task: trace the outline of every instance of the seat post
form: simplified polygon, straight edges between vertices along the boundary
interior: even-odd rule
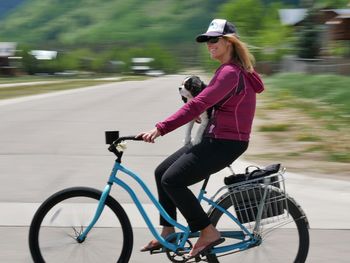
[[[201,189],[203,191],[205,191],[206,188],[211,175],[209,175],[204,181],[202,186]],[[230,166],[232,165],[227,166],[228,170],[229,169],[233,176],[234,174],[235,176],[235,173],[232,167]]]
[[[232,174],[233,175],[235,175],[235,173],[231,165],[227,166],[227,167],[230,171]]]
[[[201,189],[203,191],[205,191],[207,185],[210,177],[210,174],[204,181],[202,186]]]

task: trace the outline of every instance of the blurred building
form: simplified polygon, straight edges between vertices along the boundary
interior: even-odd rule
[[[15,56],[17,43],[13,42],[0,42],[0,76],[3,75],[8,76],[12,76],[16,74],[16,66],[13,65],[12,60],[13,59],[15,59]]]
[[[148,71],[151,70],[150,63],[154,61],[154,59],[153,58],[145,57],[138,57],[136,58],[132,58],[132,64],[131,68],[134,73],[137,74],[144,74]]]
[[[280,9],[279,12],[280,22],[281,20],[282,25],[293,26],[301,25],[299,24],[304,20],[307,15],[307,9],[304,9],[300,8],[298,9]]]
[[[324,14],[324,23],[329,26],[329,30],[330,38],[334,40],[350,40],[350,9],[325,9],[327,10],[322,10]]]
[[[132,58],[132,63],[131,67],[132,71],[136,74],[141,74],[149,76],[156,77],[164,75],[165,73],[161,70],[152,69],[151,64],[154,60],[154,58],[144,57],[139,57],[137,58]]]
[[[350,44],[350,8],[343,9],[320,9],[315,12],[313,19],[316,25],[322,28],[322,32],[320,41],[321,43],[321,52],[320,57],[313,59],[307,59],[291,57],[287,57],[281,63],[281,71],[294,71],[314,73],[329,73],[331,72],[339,74],[350,75],[350,59],[347,57],[340,57],[330,56],[330,47],[338,41],[346,41]],[[308,9],[280,9],[279,13],[281,24],[294,27],[296,32],[306,23],[306,19],[308,16]]]
[[[325,30],[329,40],[350,40],[350,8],[347,9],[320,9],[316,15],[316,20],[319,25],[325,25]],[[308,9],[280,9],[279,12],[280,20],[283,25],[298,27],[298,26],[302,26],[308,14]]]
[[[38,60],[51,60],[56,59],[57,55],[57,51],[45,50],[33,50],[28,53],[32,55]]]

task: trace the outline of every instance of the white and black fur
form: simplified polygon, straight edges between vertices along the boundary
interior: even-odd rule
[[[206,84],[197,76],[190,76],[185,78],[182,84],[179,88],[179,91],[183,101],[186,103],[198,95],[202,90],[206,88]],[[200,125],[195,136],[193,140],[191,136],[193,127],[196,120],[193,120],[187,124],[185,134],[185,139],[184,144],[187,145],[191,144],[194,145],[198,144],[201,140],[204,132],[206,128],[211,114],[211,110],[210,109],[202,113],[199,117],[201,120]]]

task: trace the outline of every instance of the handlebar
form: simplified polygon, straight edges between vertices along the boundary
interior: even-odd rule
[[[131,140],[136,141],[141,141],[143,140],[142,137],[136,138],[136,135],[132,136],[126,136],[120,137],[111,144],[116,145],[117,145],[123,141]]]
[[[118,150],[118,145],[119,145],[124,141],[130,140],[135,141],[143,141],[142,137],[140,137],[136,138],[136,135],[130,136],[125,136],[119,137],[119,131],[107,131],[105,132],[106,138],[106,144],[109,144],[110,146],[108,148],[109,151],[114,153],[118,158],[117,161],[121,163],[121,159],[123,152],[122,150]]]

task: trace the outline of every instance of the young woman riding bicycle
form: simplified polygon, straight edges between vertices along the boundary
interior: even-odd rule
[[[214,246],[222,242],[219,231],[212,225],[206,213],[199,203],[196,197],[188,187],[203,180],[212,174],[219,171],[229,165],[245,152],[247,148],[256,106],[256,94],[264,91],[264,86],[259,76],[253,69],[253,58],[246,46],[239,38],[235,26],[224,19],[214,19],[210,24],[206,33],[197,36],[196,41],[202,43],[206,43],[211,58],[219,61],[221,65],[206,88],[196,97],[187,103],[172,115],[163,121],[157,123],[155,128],[150,131],[142,132],[137,136],[148,142],[154,143],[155,139],[168,133],[196,118],[203,112],[209,108],[220,103],[220,107],[215,107],[201,142],[193,146],[184,146],[164,160],[155,170],[156,182],[160,204],[165,208],[166,212],[176,220],[176,209],[178,208],[187,221],[192,232],[200,231],[200,236],[196,243],[188,254],[189,258],[194,258],[200,254],[209,250]],[[159,224],[163,226],[161,236],[166,237],[175,231],[174,227],[161,217]],[[161,246],[158,240],[152,240],[140,251],[151,251],[157,249]]]

